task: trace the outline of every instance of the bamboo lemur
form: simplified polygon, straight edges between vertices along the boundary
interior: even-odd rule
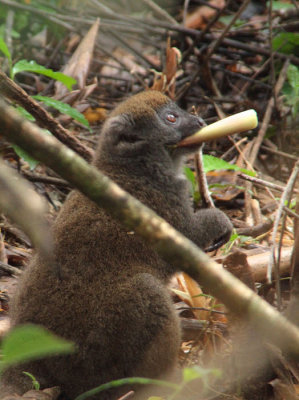
[[[77,352],[73,355],[48,358],[10,369],[4,374],[1,393],[23,393],[31,387],[31,380],[21,372],[30,371],[44,387],[60,385],[68,399],[72,399],[83,392],[111,380],[131,376],[158,377],[170,372],[176,363],[180,342],[180,331],[179,322],[174,312],[166,285],[176,269],[159,258],[158,254],[141,239],[127,230],[78,191],[73,191],[66,201],[53,227],[56,248],[55,256],[64,278],[59,280],[52,269],[37,255],[24,275],[11,309],[12,326],[28,323],[41,324],[58,335],[77,343]],[[201,119],[184,111],[158,91],[146,91],[132,97],[120,104],[111,114],[102,129],[93,164],[127,191],[152,209],[181,232],[203,249],[227,241],[231,232],[231,223],[219,209],[207,209],[194,213],[190,204],[187,185],[181,174],[180,162],[185,152],[196,151],[170,147],[195,132],[203,125]],[[104,399],[114,399],[129,388],[102,394],[97,398]]]

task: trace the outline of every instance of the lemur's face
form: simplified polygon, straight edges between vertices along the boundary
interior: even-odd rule
[[[164,141],[164,145],[173,159],[179,158],[183,155],[195,152],[199,147],[199,145],[191,146],[187,148],[185,147],[176,147],[181,141],[187,137],[191,136],[206,125],[202,119],[202,118],[184,111],[173,102],[170,102],[156,111],[161,123],[164,127],[164,133],[163,137]]]
[[[154,154],[157,156],[159,151],[165,157],[169,156],[175,160],[185,154],[194,152],[197,147],[180,148],[175,145],[188,136],[192,135],[205,125],[202,119],[183,110],[168,98],[159,92],[153,91],[147,91],[133,96],[126,101],[122,103],[112,112],[103,129],[103,133],[102,144],[106,143],[105,148],[116,156],[124,158],[126,157],[143,156],[147,154]]]

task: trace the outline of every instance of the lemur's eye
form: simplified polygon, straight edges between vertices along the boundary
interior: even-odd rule
[[[170,114],[167,114],[166,118],[169,122],[174,123],[177,121],[177,117],[173,114],[169,113]]]

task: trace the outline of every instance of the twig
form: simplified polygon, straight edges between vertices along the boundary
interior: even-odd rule
[[[50,13],[42,10],[36,7],[29,6],[24,4],[18,3],[14,1],[10,0],[1,0],[1,4],[4,4],[14,8],[19,9],[26,11],[30,13],[34,13],[48,19],[49,20],[66,29],[71,31],[75,31],[76,33],[76,29],[77,28],[72,25],[66,23],[57,18]]]
[[[235,48],[245,50],[250,52],[250,53],[263,55],[269,57],[270,53],[269,49],[262,47],[246,43],[232,39],[228,38],[224,38],[222,41],[222,45],[231,48]],[[160,21],[151,20],[147,19],[148,24],[153,24],[157,27],[162,27],[170,31],[178,32],[195,38],[200,37],[201,33],[200,31],[193,29],[184,27],[180,25],[173,25]],[[299,65],[299,58],[293,55],[275,52],[276,59],[277,58],[285,60],[289,59],[292,64]],[[217,39],[220,35],[216,33],[206,33],[202,40],[206,42],[210,42]]]
[[[0,225],[1,229],[13,236],[17,239],[17,241],[22,243],[25,244],[26,247],[32,247],[32,245],[27,235],[20,229],[13,225],[9,223],[5,217],[3,216],[4,221]]]
[[[1,230],[0,228],[0,261],[6,263],[8,262],[8,260],[5,247],[4,240]]]
[[[272,148],[270,148],[264,145],[261,145],[261,149],[274,154],[296,161],[298,160],[298,157],[294,155],[283,152]]]
[[[203,145],[201,145],[201,146],[197,153],[196,153],[194,157],[196,172],[197,179],[199,190],[201,194],[201,198],[203,199],[203,204],[209,208],[215,208],[215,207],[214,203],[210,194],[207,180],[206,175],[204,171],[203,156]]]
[[[136,56],[139,60],[143,62],[143,64],[147,67],[156,68],[156,64],[151,61],[151,60],[144,56],[141,52],[136,49],[130,44],[125,41],[122,37],[114,31],[110,30],[108,30],[111,37],[112,36],[118,42],[122,44],[126,49]]]
[[[164,20],[168,21],[170,23],[175,25],[179,23],[172,17],[163,9],[152,0],[142,0],[143,2],[144,3],[153,10],[155,14]]]
[[[227,312],[216,310],[211,308],[199,307],[192,307],[194,306],[186,307],[185,306],[177,308],[178,311],[191,310],[196,310],[205,311],[216,314],[226,315],[227,313]]]
[[[38,127],[20,117],[17,112],[0,100],[0,120],[1,134],[26,150],[35,158],[46,162],[48,166],[70,182],[78,189],[105,210],[128,229],[133,230],[147,241],[148,245],[153,247],[161,257],[176,268],[185,272],[202,285],[213,295],[218,298],[230,309],[252,323],[256,329],[269,341],[273,342],[295,359],[299,360],[299,329],[291,323],[276,310],[231,274],[221,268],[203,252],[156,214],[124,191],[99,171],[51,136],[43,134]]]
[[[246,50],[251,52],[254,54],[260,54],[266,56],[270,56],[270,50],[257,46],[252,45],[231,39],[227,38],[223,39],[222,44],[228,47],[234,47],[240,49]],[[293,64],[298,65],[299,65],[299,58],[295,56],[277,52],[275,52],[275,56],[278,58],[285,60],[290,60]],[[207,37],[207,39],[211,40],[210,35],[213,37],[216,34],[209,34],[205,36]]]
[[[68,182],[59,178],[42,175],[35,173],[34,173],[27,171],[22,171],[22,173],[29,181],[34,182],[39,182],[47,184],[55,185],[56,186],[69,187],[70,185]]]
[[[284,206],[283,209],[286,213],[287,214],[292,217],[299,220],[299,214],[293,211],[289,208],[286,206]],[[293,191],[294,193],[294,190]]]
[[[266,67],[267,67],[270,62],[270,59],[268,58],[254,73],[251,77],[250,79],[254,81],[252,82],[260,82],[255,79]],[[247,82],[246,82],[239,92],[240,97],[241,96],[245,93],[248,88],[250,84],[250,81],[249,81]],[[264,83],[262,84],[265,85],[270,89],[269,85]]]
[[[183,12],[183,16],[182,21],[183,26],[187,25],[186,24],[187,13],[188,11],[190,0],[184,0]]]
[[[286,60],[280,72],[279,77],[274,89],[274,96],[270,100],[267,107],[262,123],[261,127],[256,138],[255,138],[254,142],[249,159],[250,163],[254,165],[256,158],[263,140],[267,129],[270,122],[271,117],[275,102],[274,99],[281,90],[286,78],[288,68],[290,61]]]
[[[201,34],[200,36],[196,38],[196,42],[194,43],[199,43],[207,32],[209,32],[212,26],[218,21],[221,16],[229,6],[232,0],[227,0],[222,8],[220,8],[216,7],[217,13],[209,20],[207,24],[201,32]],[[209,7],[211,5],[207,4],[205,4]]]
[[[275,266],[274,270],[275,274],[275,279],[279,281],[279,275],[278,266],[276,262],[277,255],[276,253],[277,249],[277,245],[275,240],[277,235],[279,223],[281,217],[283,212],[283,208],[286,201],[291,193],[299,172],[299,161],[297,161],[294,166],[293,170],[288,181],[285,189],[281,197],[278,209],[276,215],[274,223],[273,231],[272,236],[272,246],[267,273],[267,280],[271,283],[271,279],[273,266]]]
[[[133,391],[129,391],[129,392],[117,399],[118,400],[130,400],[128,399],[134,398],[135,392]]]
[[[19,269],[1,261],[0,262],[0,270],[4,272],[10,274],[8,275],[20,276],[22,273],[23,272]]]
[[[11,10],[8,10],[5,27],[5,41],[9,50],[11,54],[13,53],[12,34],[13,27],[14,23],[14,19],[15,11]]]
[[[269,1],[268,12],[268,22],[269,26],[268,35],[269,44],[270,56],[269,58],[270,62],[270,77],[269,81],[272,87],[273,88],[275,81],[274,59],[272,40],[273,40],[272,14],[273,1],[271,0]],[[274,96],[274,100],[275,108],[277,105],[277,98],[278,97]]]
[[[242,173],[239,173],[238,176],[243,179],[251,182],[258,185],[263,187],[267,187],[280,192],[284,192],[286,188],[277,184],[269,182],[259,178],[250,176]],[[299,193],[299,191],[298,189],[294,189],[295,194],[296,193]]]
[[[230,3],[233,0],[228,0],[227,2],[226,0],[224,7],[222,8],[215,7],[208,3],[205,4],[206,6],[216,10],[217,11],[215,15],[210,19],[205,27],[201,30],[200,35],[196,37],[192,44],[190,46],[188,50],[184,55],[184,62],[192,53],[193,52],[196,56],[198,51],[196,46],[201,42],[205,34],[210,31],[211,28],[218,20],[228,7]],[[185,8],[187,4],[185,1],[184,10],[184,15],[183,24],[185,27]],[[185,89],[188,90],[188,87]]]
[[[249,145],[245,145],[244,149],[245,150],[241,149],[240,144],[241,144],[243,139],[247,140],[246,139],[246,138],[241,139],[239,142],[235,142],[234,138],[232,136],[228,136],[228,140],[231,141],[231,142],[236,149],[244,163],[246,164],[246,168],[251,169],[249,170],[254,171],[254,169],[252,165],[247,159],[247,154],[246,147]]]
[[[269,218],[268,220],[260,224],[249,227],[241,228],[237,228],[236,230],[239,235],[251,236],[252,237],[257,237],[267,232],[271,229],[273,225],[273,220],[272,222]]]
[[[247,81],[248,85],[255,83],[254,84],[266,89],[270,89],[271,87],[272,86],[268,84],[257,80],[252,78],[253,77],[248,77],[240,73],[231,71],[221,67],[217,65],[214,65],[210,68],[215,71],[220,71],[224,73],[233,77],[242,79],[243,80]]]
[[[237,19],[241,14],[247,6],[249,4],[250,0],[246,0],[242,2],[240,7],[230,22],[224,29],[221,34],[212,45],[209,49],[208,52],[207,56],[209,59],[212,55],[217,49],[223,40],[227,33],[233,25]]]
[[[298,310],[299,306],[299,251],[299,220],[295,220],[294,227],[294,242],[292,256],[292,274],[291,272],[292,279],[292,283],[291,296],[287,311],[287,313],[291,320],[298,325],[299,318],[299,314]],[[299,195],[297,195],[296,202],[296,211],[299,215]]]

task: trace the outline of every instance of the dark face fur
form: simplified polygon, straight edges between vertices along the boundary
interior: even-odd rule
[[[115,164],[127,163],[129,158],[133,164],[139,162],[144,158],[163,161],[165,168],[169,162],[176,170],[179,164],[179,162],[183,155],[194,151],[194,148],[175,148],[176,144],[186,137],[192,135],[202,127],[204,123],[202,119],[183,110],[168,98],[159,92],[155,91],[147,91],[132,97],[116,108],[112,113],[103,128],[98,149],[99,154],[97,158],[105,158]]]

